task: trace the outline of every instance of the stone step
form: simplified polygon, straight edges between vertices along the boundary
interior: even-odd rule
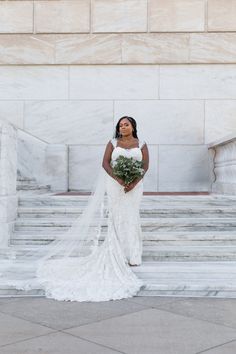
[[[1,285],[0,283],[0,298],[3,297],[27,297],[25,296],[32,297],[44,297],[45,295],[45,294],[44,290],[40,289],[31,290],[25,291],[27,290],[18,290],[13,286]]]
[[[218,298],[236,298],[236,291],[235,286],[227,285],[228,284],[220,285],[211,285],[205,286],[201,284],[198,286],[189,285],[177,283],[177,284],[167,287],[166,284],[162,285],[163,284],[152,284],[144,290],[140,291],[137,296],[152,296],[152,297],[156,296],[187,297],[202,297],[207,298],[211,297]]]
[[[216,262],[165,262],[144,262],[140,267],[133,267],[136,275],[143,279],[147,285],[147,287],[139,292],[137,296],[166,296],[201,297],[236,298],[236,262],[231,262],[227,261],[223,262],[220,261]]]
[[[21,177],[23,176],[18,175],[17,178],[17,186],[16,188],[18,192],[21,191],[27,192],[38,191],[41,193],[39,194],[46,193],[50,190],[50,185],[39,185],[35,178]]]
[[[132,269],[137,276],[144,281],[146,288],[140,291],[136,296],[160,296],[207,297],[230,298],[236,298],[236,262],[223,261],[225,262],[165,262],[143,262],[141,266],[136,267],[132,267]],[[29,291],[17,290],[12,286],[4,285],[3,282],[0,286],[0,297],[35,296],[44,296],[44,290],[38,289]]]
[[[20,184],[24,185],[25,184],[34,185],[38,184],[35,178],[17,178],[17,184],[22,185]]]
[[[211,231],[217,230],[228,231],[236,231],[236,219],[230,218],[186,218],[142,218],[141,221],[142,231],[148,231],[155,232],[163,230],[164,231],[182,231],[186,230],[193,231]],[[65,219],[57,218],[52,219],[52,218],[37,219],[31,218],[19,218],[15,223],[14,231],[19,231],[30,230],[28,231],[45,230],[46,233],[53,228],[55,231],[59,230],[63,231],[68,229],[73,222],[74,218],[69,218]],[[106,229],[106,219],[104,219],[102,226]]]
[[[177,247],[179,246],[161,245],[152,245],[152,246],[143,244],[143,252],[142,259],[146,262],[171,261],[177,260],[182,261],[184,260],[189,261],[228,261],[236,261],[236,246],[231,245],[229,246],[211,246],[185,246]],[[43,245],[28,246],[23,245],[21,246],[14,246],[10,248],[15,253],[15,257],[24,260],[24,256],[30,252],[34,255],[44,255],[44,249]],[[8,259],[11,254],[4,249],[0,249],[0,260]]]
[[[176,245],[180,246],[185,245],[236,245],[236,232],[233,231],[229,232],[222,231],[206,232],[197,232],[199,231],[191,232],[187,231],[183,232],[171,231],[173,232],[165,232],[142,232],[143,241],[146,244],[152,244],[154,243],[158,245]],[[12,234],[11,239],[11,245],[33,245],[37,244],[40,245],[46,244],[60,237],[61,233],[52,231],[50,233],[40,232],[35,231],[33,234],[31,231],[25,231],[23,232],[19,231]],[[101,233],[101,240],[105,239],[104,238],[105,234]]]
[[[172,208],[162,208],[156,209],[152,207],[140,209],[140,214],[143,218],[148,217],[166,217],[170,218],[183,217],[202,217],[206,218],[215,217],[236,217],[236,208],[229,207],[219,208],[202,208],[192,208],[185,206],[186,207]],[[18,217],[25,218],[64,218],[73,217],[75,218],[82,214],[83,207],[60,207],[50,206],[39,207],[18,207]]]
[[[209,207],[227,208],[231,207],[235,208],[236,196],[228,196],[216,195],[204,196],[200,195],[194,196],[179,196],[155,195],[153,196],[145,195],[142,197],[141,206],[145,207],[150,206],[155,208],[164,207],[178,208],[182,206],[185,208],[186,206],[190,208]],[[90,197],[86,195],[79,195],[73,196],[71,195],[57,196],[54,194],[43,196],[21,196],[19,199],[19,206],[31,207],[34,206],[77,206],[86,205]]]
[[[150,261],[148,262],[157,261],[172,261],[176,260],[203,261],[218,261],[216,260],[225,261],[236,261],[236,246],[228,245],[230,246],[221,246],[223,245],[215,246],[211,245],[207,246],[174,246],[166,245],[162,246],[158,245],[159,246],[145,246],[143,249],[143,261]]]
[[[38,190],[45,191],[46,192],[50,190],[50,186],[48,185],[44,186],[40,186],[37,184],[24,184],[20,185],[17,185],[17,189],[18,191],[21,190],[30,191],[34,190]]]
[[[26,177],[19,175],[17,175],[17,182],[36,182],[36,179],[31,177]]]

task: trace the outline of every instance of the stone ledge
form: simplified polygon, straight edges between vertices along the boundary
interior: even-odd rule
[[[236,134],[234,133],[235,134],[231,134],[221,138],[207,145],[208,147],[208,149],[213,148],[224,145],[230,143],[234,141],[236,141]]]
[[[0,65],[26,65],[33,64],[38,65],[47,64],[51,65],[60,64],[170,64],[176,63],[181,64],[206,64],[223,63],[232,64],[236,63],[236,33],[172,33],[110,34],[38,34],[34,35],[26,34],[4,34],[0,35]]]

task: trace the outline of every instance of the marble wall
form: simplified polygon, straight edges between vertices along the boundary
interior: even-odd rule
[[[2,0],[0,3],[0,31],[3,33],[84,33],[93,32],[95,33],[104,32],[202,32],[206,30],[211,31],[236,31],[235,19],[236,13],[236,7],[235,0],[133,0],[48,0],[16,0],[6,1]]]
[[[236,27],[235,23],[236,9],[236,0],[53,0],[23,0],[0,1],[0,118],[6,119],[21,129],[50,144],[67,145],[68,157],[69,189],[89,189],[93,181],[93,170],[99,166],[107,142],[112,136],[116,122],[121,115],[131,115],[137,120],[139,136],[147,142],[150,150],[150,169],[145,178],[145,191],[206,191],[211,189],[211,174],[207,144],[228,134],[236,133]]]

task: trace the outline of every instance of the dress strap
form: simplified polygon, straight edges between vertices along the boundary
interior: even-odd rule
[[[139,139],[139,148],[142,149],[142,147],[147,143],[143,140],[140,141]]]
[[[117,146],[117,140],[118,139],[114,138],[110,140],[114,148]]]

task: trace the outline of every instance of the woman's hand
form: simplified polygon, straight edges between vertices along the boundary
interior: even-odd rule
[[[115,179],[120,185],[124,186],[125,184],[124,180],[123,180],[120,178],[116,177]]]
[[[134,181],[124,186],[126,187],[124,189],[125,193],[131,191],[138,183],[142,178],[141,177],[134,180]]]
[[[125,192],[126,193],[132,190],[136,185],[136,183],[134,182],[132,182],[126,185],[125,186],[124,190]]]

